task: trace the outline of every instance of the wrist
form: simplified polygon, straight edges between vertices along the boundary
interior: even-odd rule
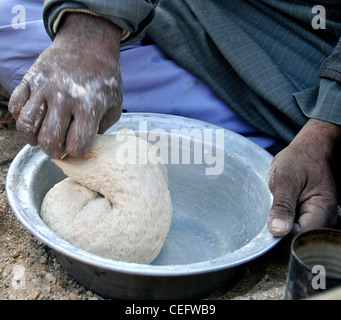
[[[81,41],[81,39],[86,39],[90,45],[92,41],[100,42],[105,45],[113,45],[119,49],[121,39],[122,31],[121,29],[109,21],[101,17],[85,13],[79,13],[71,12],[65,14],[62,21],[61,21],[59,29],[56,35],[56,39],[61,37],[66,38],[70,41]]]
[[[333,143],[336,143],[341,140],[341,127],[340,125],[329,122],[316,119],[310,119],[307,123],[306,125],[308,125],[313,134],[315,132],[321,136],[321,137],[330,141]]]
[[[310,119],[301,130],[292,142],[293,145],[297,145],[297,143],[301,143],[307,147],[312,146],[317,154],[324,154],[330,160],[336,148],[341,141],[341,126],[336,124],[316,119]]]

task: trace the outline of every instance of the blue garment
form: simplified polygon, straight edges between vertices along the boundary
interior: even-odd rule
[[[206,85],[170,59],[154,44],[143,45],[139,42],[129,46],[122,47],[121,54],[121,61],[124,95],[123,108],[131,112],[148,112],[172,114],[193,118],[215,124],[243,135],[265,148],[273,146],[274,140],[258,131],[243,120],[233,111]],[[14,4],[12,0],[0,0],[0,83],[11,93],[38,56],[42,52],[52,43],[46,33],[41,17],[43,1],[39,0],[32,1],[24,0],[19,1]],[[23,5],[26,12],[26,29],[12,29],[12,18],[16,16],[11,12],[14,5]]]
[[[44,30],[44,25],[42,19],[42,10],[43,0],[20,0],[16,1],[10,0],[0,0],[0,83],[8,92],[12,92],[20,81],[26,72],[37,58],[52,42]],[[11,12],[17,6],[21,6],[25,15],[25,20],[21,21],[14,18],[20,13],[18,11]],[[20,28],[15,29],[19,22],[21,23]]]

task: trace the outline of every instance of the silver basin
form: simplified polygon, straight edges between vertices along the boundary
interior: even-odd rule
[[[80,249],[65,241],[51,231],[41,219],[39,214],[42,201],[47,191],[65,176],[38,147],[25,146],[11,164],[6,181],[6,189],[9,203],[19,221],[35,236],[52,249],[69,275],[86,288],[106,298],[131,299],[185,299],[200,298],[230,280],[237,267],[262,255],[278,243],[280,239],[271,235],[267,228],[267,220],[272,202],[272,197],[267,185],[267,173],[272,157],[268,152],[249,140],[233,132],[196,120],[175,116],[155,114],[139,114],[123,114],[119,122],[107,131],[106,134],[116,134],[121,128],[130,129],[152,143],[158,143],[168,169],[170,189],[173,207],[173,218],[169,234],[159,255],[150,265],[129,263],[104,258]],[[214,151],[216,156],[216,163],[212,162]],[[210,131],[213,135],[209,140]]]

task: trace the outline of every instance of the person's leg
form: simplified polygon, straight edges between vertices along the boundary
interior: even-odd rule
[[[10,94],[19,83],[26,72],[36,59],[52,42],[45,31],[42,19],[42,14],[43,0],[20,0],[16,1],[10,0],[0,0],[0,83]]]
[[[170,114],[193,118],[215,124],[245,136],[265,148],[273,146],[274,140],[258,131],[243,120],[220,99],[214,94],[210,88],[167,57],[153,44],[145,45],[135,44],[125,48],[123,47],[121,53],[121,61],[124,93],[123,98],[123,108],[130,112],[149,112]]]

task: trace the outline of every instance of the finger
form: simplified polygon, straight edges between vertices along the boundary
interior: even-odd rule
[[[63,108],[52,103],[52,106],[48,106],[47,111],[38,136],[38,141],[43,151],[47,154],[52,158],[60,158],[64,154],[65,144],[68,128],[70,124],[71,120],[71,114],[68,108],[63,105]]]
[[[34,146],[38,144],[38,140],[37,136],[46,112],[46,107],[45,103],[39,95],[35,98],[29,99],[21,110],[17,120],[16,126],[19,133],[22,139],[29,144]]]
[[[17,120],[22,109],[29,99],[31,95],[31,85],[33,85],[34,89],[39,89],[39,82],[40,76],[37,76],[38,73],[34,65],[26,72],[23,78],[19,84],[15,89],[12,94],[10,98],[9,105],[9,110],[15,119]]]
[[[99,121],[94,118],[89,119],[82,115],[75,115],[70,125],[65,144],[65,153],[71,157],[77,158],[83,156],[89,152],[92,148],[99,126]]]
[[[101,120],[99,125],[99,129],[98,133],[103,133],[119,120],[119,119],[121,115],[122,109],[121,107],[119,108],[110,108],[103,116]]]
[[[276,236],[283,236],[289,233],[292,229],[295,216],[296,207],[301,188],[297,182],[293,173],[289,174],[290,171],[286,171],[285,169],[279,169],[274,165],[270,170],[271,174],[270,178],[269,187],[273,195],[273,202],[268,221],[268,228],[271,233]]]
[[[20,83],[15,89],[12,94],[9,101],[8,108],[15,120],[17,120],[19,116],[21,110],[30,98],[30,88],[28,82],[24,78]]]
[[[335,195],[331,194],[327,195],[320,194],[313,197],[303,203],[300,207],[299,214],[299,218],[297,222],[294,226],[293,231],[296,234],[307,231],[319,228],[330,227],[336,224],[337,220],[337,210],[338,212],[336,197],[336,192]]]

